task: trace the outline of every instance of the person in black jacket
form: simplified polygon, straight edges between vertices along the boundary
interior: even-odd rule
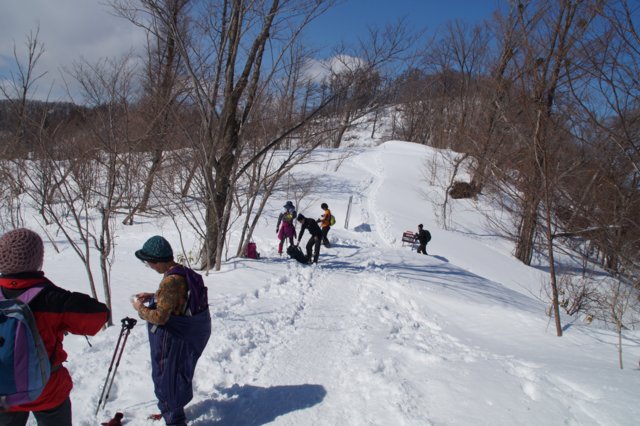
[[[298,243],[300,242],[305,230],[308,229],[311,236],[306,246],[306,253],[310,263],[317,263],[319,256],[320,247],[323,237],[322,231],[315,220],[306,217],[298,213],[297,220],[301,223],[301,227],[298,238]],[[312,258],[312,248],[313,250],[313,261]]]
[[[427,243],[431,240],[431,236],[429,231],[423,229],[423,224],[418,224],[418,231],[415,235],[416,240],[419,242],[419,246],[417,250],[417,254],[423,253],[421,254],[427,255],[426,248]]]

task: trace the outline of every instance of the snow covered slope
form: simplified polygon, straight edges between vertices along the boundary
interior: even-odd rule
[[[452,206],[457,230],[440,230],[428,194],[439,189],[428,185],[424,177],[435,151],[422,145],[393,141],[372,148],[357,147],[345,161],[308,164],[296,172],[317,177],[318,193],[307,198],[298,210],[310,218],[321,215],[320,202],[327,202],[338,222],[329,233],[333,248],[322,248],[318,266],[305,266],[276,254],[275,218],[286,198],[271,200],[273,213],[262,221],[255,237],[261,259],[230,259],[220,271],[207,275],[214,333],[198,366],[194,400],[186,409],[192,425],[443,425],[636,425],[640,416],[639,333],[628,332],[624,341],[625,370],[618,370],[614,334],[579,323],[572,324],[561,339],[556,337],[539,296],[545,273],[522,265],[511,256],[509,244],[496,237],[484,237],[483,221],[464,200]],[[119,318],[135,315],[127,300],[133,292],[154,291],[160,278],[132,256],[148,236],[161,233],[177,246],[179,238],[170,221],[147,221],[118,230],[118,253],[113,272],[114,318],[118,325],[90,339],[91,348],[82,337],[68,336],[65,342],[70,353],[68,365],[76,384],[72,395],[75,425],[95,425],[122,410],[128,426],[153,424],[146,416],[157,411],[152,387],[146,330],[141,320],[130,337],[104,412],[93,416],[119,332]],[[45,269],[54,283],[87,292],[82,268],[69,248],[56,255],[48,246]],[[415,230],[420,222],[434,235],[426,257],[401,245],[402,231]],[[343,228],[350,195],[353,199],[348,229]],[[331,159],[341,153],[329,151],[317,153]]]

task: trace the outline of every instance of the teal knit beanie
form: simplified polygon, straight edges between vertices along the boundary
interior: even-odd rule
[[[173,251],[168,241],[161,236],[153,236],[146,241],[141,249],[135,252],[135,256],[142,261],[147,261],[155,263],[160,262],[168,262],[173,260]]]

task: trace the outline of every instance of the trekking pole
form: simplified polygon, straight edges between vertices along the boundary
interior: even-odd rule
[[[97,415],[100,409],[101,403],[104,407],[108,399],[109,393],[123,353],[126,342],[131,330],[138,321],[135,319],[126,317],[121,320],[122,326],[111,361],[100,398],[98,402],[95,414]],[[115,360],[115,369],[113,369],[114,362]],[[124,340],[121,339],[124,335]],[[103,396],[104,398],[104,405],[103,402]],[[122,340],[122,346],[120,344]],[[114,373],[112,374],[112,368]],[[106,396],[104,395],[106,390]]]

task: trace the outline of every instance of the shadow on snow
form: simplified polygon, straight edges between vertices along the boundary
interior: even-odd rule
[[[321,402],[327,394],[324,387],[320,385],[309,384],[262,387],[247,385],[240,386],[236,384],[229,388],[218,390],[227,399],[221,400],[211,400],[203,401],[193,405],[187,409],[187,417],[196,419],[191,425],[235,425],[256,426],[271,422],[279,416],[295,411],[311,407]],[[202,416],[209,419],[197,419]]]

